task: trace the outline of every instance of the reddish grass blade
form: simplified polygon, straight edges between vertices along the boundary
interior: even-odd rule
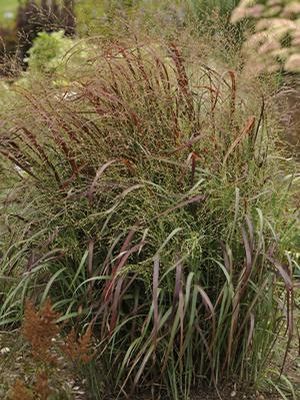
[[[92,277],[93,273],[93,265],[94,247],[95,241],[92,239],[89,240],[88,249],[88,278]],[[94,283],[92,280],[89,284],[88,293],[91,299],[92,291],[92,290]]]
[[[198,154],[193,151],[191,157],[192,162],[191,175],[191,186],[195,185],[194,184],[194,182],[196,167],[196,160],[199,160],[200,158]]]
[[[171,56],[175,64],[177,72],[177,77],[178,85],[182,93],[187,105],[187,112],[191,120],[193,119],[194,115],[193,97],[189,87],[189,80],[185,69],[184,62],[183,58],[179,50],[175,44],[171,43],[169,48],[171,53]]]
[[[165,90],[165,93],[169,93],[171,89],[170,77],[169,76],[167,69],[165,65],[159,58],[154,55],[156,64],[158,68],[161,81]]]
[[[252,222],[248,215],[246,215],[245,219],[248,227],[249,237],[249,241],[250,251],[253,256],[254,246],[254,227]]]
[[[228,253],[228,249],[225,243],[221,241],[221,245],[223,252],[223,256],[224,264],[226,269],[230,274],[232,271],[232,263],[230,259],[230,257]]]
[[[37,176],[33,173],[32,172],[28,166],[20,162],[10,151],[3,149],[0,148],[0,153],[4,155],[4,156],[29,175],[33,177],[34,179],[39,180]]]
[[[110,298],[115,284],[116,277],[118,273],[126,263],[129,257],[134,253],[140,250],[141,246],[142,246],[146,243],[141,241],[141,242],[136,245],[129,250],[127,250],[119,262],[113,269],[112,274],[112,278],[106,285],[103,292],[103,297],[105,302],[109,301]],[[123,252],[119,253],[122,254]]]
[[[230,76],[232,85],[231,88],[231,124],[233,124],[233,122],[236,106],[237,87],[236,84],[236,75],[234,71],[231,70],[227,72]]]
[[[72,169],[73,174],[78,175],[78,167],[76,163],[74,155],[67,145],[61,134],[55,126],[55,120],[47,111],[43,106],[32,94],[27,92],[24,88],[20,89],[22,94],[29,102],[33,106],[36,111],[41,117],[44,122],[49,129],[52,135],[54,142],[60,147],[69,163]]]
[[[27,272],[29,272],[35,268],[43,263],[47,262],[61,259],[65,254],[63,249],[58,248],[50,251],[47,253],[37,257],[38,256],[31,255],[30,259],[28,261],[27,268]]]
[[[163,216],[165,216],[172,212],[184,207],[190,204],[197,203],[198,203],[205,200],[206,196],[204,195],[196,195],[196,196],[181,202],[175,206],[168,209],[161,213],[153,219],[155,220]]]
[[[183,296],[182,286],[180,289],[179,296],[178,309],[179,313],[180,327],[180,336],[179,355],[179,360],[181,364],[181,368],[183,367],[182,362],[183,355],[184,349],[184,320],[185,312],[184,314],[185,305],[184,294]]]
[[[207,311],[209,312],[211,320],[212,320],[212,334],[211,339],[210,350],[212,350],[211,348],[214,342],[216,331],[216,315],[214,307],[209,297],[205,291],[201,286],[197,285],[197,289],[201,295],[202,301]]]
[[[176,266],[176,270],[175,283],[173,298],[172,314],[173,318],[176,312],[176,308],[179,300],[179,296],[181,288],[181,284],[182,284],[181,280],[182,276],[182,266],[181,262],[178,262]]]
[[[230,329],[228,339],[228,348],[226,352],[226,357],[223,366],[223,371],[224,371],[226,367],[226,365],[228,370],[229,370],[232,357],[233,357],[233,352],[234,336],[236,331],[238,320],[240,308],[240,304],[236,299],[233,304],[233,311],[231,321]]]
[[[211,379],[213,383],[216,390],[218,391],[217,386],[216,374],[214,368],[213,361],[213,357],[210,346],[209,346],[204,334],[202,330],[199,325],[200,324],[195,324],[196,330],[197,330],[206,349],[211,371]]]
[[[123,280],[125,280],[121,277],[122,278],[118,279],[114,293],[113,292],[112,306],[111,310],[112,312],[111,318],[109,326],[109,335],[111,336],[115,328],[118,316],[118,311],[119,305],[121,301],[121,296],[120,296],[122,288]]]
[[[245,229],[246,228],[242,227],[242,236],[245,250],[246,256],[246,269],[245,274],[243,280],[248,280],[251,273],[251,270],[253,265],[252,258],[253,256],[251,247],[252,247]]]
[[[293,283],[290,272],[287,265],[285,265],[281,264],[278,260],[274,259],[271,255],[267,254],[266,256],[267,258],[271,263],[277,269],[285,284],[286,290],[288,291],[292,291],[293,289]]]
[[[234,141],[229,148],[223,160],[223,165],[225,165],[229,157],[234,150],[243,139],[253,131],[255,124],[255,117],[253,116],[249,118],[246,124],[246,125],[241,133]]]
[[[175,153],[188,148],[192,148],[192,145],[196,143],[201,139],[203,139],[203,135],[197,135],[181,145],[174,150],[167,154],[175,154]],[[200,158],[199,155],[198,157]]]
[[[293,310],[294,304],[294,292],[293,294],[294,287],[290,270],[288,265],[284,265],[270,255],[265,256],[278,271],[280,275],[284,282],[286,290],[287,298],[287,326],[288,338],[285,353],[282,364],[281,371],[282,375],[287,358],[291,342],[293,337],[294,325],[294,314]]]
[[[253,136],[253,146],[256,142],[257,138],[260,127],[262,122],[264,118],[265,108],[265,100],[266,99],[262,98],[262,104],[260,113],[257,124],[256,130]]]
[[[53,163],[50,162],[48,157],[43,149],[43,147],[39,144],[35,135],[25,127],[21,127],[20,129],[22,130],[26,137],[28,137],[28,138],[35,147],[39,153],[41,157],[47,164],[52,170],[54,174],[56,180],[60,185],[60,179],[56,170],[53,164]]]
[[[251,311],[250,316],[250,324],[248,337],[247,342],[246,348],[249,349],[250,346],[253,338],[253,336],[255,325],[255,317],[253,313]]]
[[[93,198],[93,196],[97,182],[101,176],[109,166],[116,162],[116,160],[112,160],[110,161],[109,161],[100,167],[96,173],[95,177],[87,193],[87,196],[91,205]]]
[[[153,274],[153,300],[154,316],[153,337],[153,341],[154,349],[156,348],[157,342],[157,337],[159,321],[158,306],[158,293],[159,273],[159,268],[160,266],[158,257],[156,257],[154,261]]]

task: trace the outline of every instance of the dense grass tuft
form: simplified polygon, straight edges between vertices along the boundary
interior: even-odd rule
[[[286,233],[290,228],[283,222],[292,178],[284,180],[279,165],[281,161],[276,149],[276,131],[268,117],[268,100],[258,83],[242,81],[234,70],[218,72],[203,64],[196,46],[182,47],[176,42],[162,44],[136,39],[131,42],[93,46],[93,57],[68,88],[51,88],[48,82],[39,81],[28,91],[19,87],[13,119],[7,119],[1,127],[1,161],[6,178],[6,196],[1,201],[3,216],[3,255],[1,259],[1,275],[5,285],[0,313],[1,325],[16,323],[21,318],[25,296],[32,291],[39,302],[51,295],[56,310],[63,314],[62,321],[81,316],[83,321],[92,321],[99,341],[97,352],[101,373],[91,378],[96,386],[102,379],[108,392],[129,394],[149,386],[158,391],[166,391],[172,399],[188,398],[191,388],[203,384],[217,385],[225,378],[236,376],[249,382],[258,382],[280,330],[286,325],[289,344],[293,331],[293,298],[292,263],[285,263]]]

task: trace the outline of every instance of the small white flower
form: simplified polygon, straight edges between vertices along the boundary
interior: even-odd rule
[[[6,347],[2,348],[0,351],[1,355],[4,355],[9,353],[10,352],[10,348]]]

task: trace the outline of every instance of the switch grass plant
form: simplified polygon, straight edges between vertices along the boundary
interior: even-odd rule
[[[156,395],[163,393],[173,399],[188,399],[191,389],[203,385],[213,385],[217,389],[224,380],[235,379],[254,384],[261,380],[280,331],[285,328],[287,349],[295,329],[293,322],[294,287],[293,280],[293,263],[285,252],[291,251],[294,222],[288,216],[291,211],[289,197],[292,190],[293,173],[285,177],[286,162],[278,147],[277,129],[273,122],[268,95],[262,82],[240,80],[239,74],[231,70],[218,72],[203,63],[194,37],[188,46],[181,46],[180,40],[163,43],[142,37],[95,45],[88,64],[78,72],[68,88],[51,87],[51,83],[41,78],[29,89],[17,88],[12,115],[2,116],[0,152],[4,186],[1,199],[1,326],[16,325],[22,318],[25,298],[29,295],[41,303],[50,295],[55,310],[61,313],[60,321],[82,320],[82,324],[91,323],[98,342],[96,352],[97,367],[89,375],[94,398],[103,398],[100,387],[107,393],[132,397],[134,392],[151,388]]]

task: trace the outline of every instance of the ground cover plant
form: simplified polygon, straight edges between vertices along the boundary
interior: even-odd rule
[[[68,86],[52,85],[47,76],[31,83],[30,89],[16,85],[13,109],[9,104],[1,114],[1,264],[1,293],[0,323],[2,327],[19,326],[27,296],[42,304],[50,295],[54,310],[61,314],[60,321],[81,320],[81,324],[92,323],[96,340],[96,368],[88,371],[91,397],[126,395],[132,398],[133,393],[151,388],[156,398],[161,394],[172,399],[188,399],[191,389],[204,385],[218,386],[231,378],[257,385],[261,380],[279,334],[286,327],[286,345],[290,343],[295,327],[293,323],[294,286],[292,257],[295,234],[294,219],[287,217],[292,212],[289,197],[292,190],[293,170],[285,177],[283,165],[288,168],[277,145],[277,133],[263,81],[240,81],[239,74],[231,70],[216,71],[203,63],[196,44],[182,46],[179,39],[163,43],[156,39],[136,36],[123,40],[93,44],[88,63],[77,70]]]

